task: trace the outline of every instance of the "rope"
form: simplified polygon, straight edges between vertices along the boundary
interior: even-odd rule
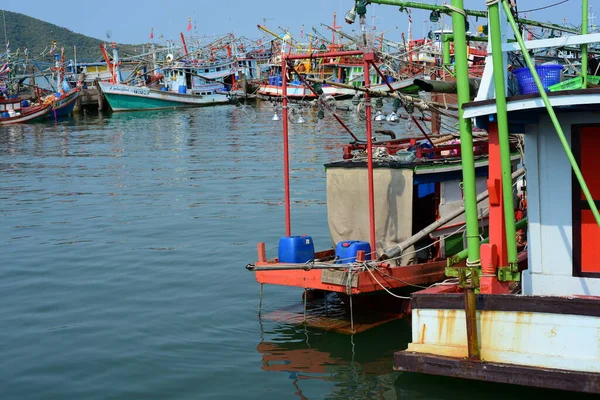
[[[480,267],[481,265],[481,259],[478,259],[474,261],[471,261],[467,259],[466,262],[466,266],[470,268],[475,267]]]
[[[466,12],[462,9],[459,8],[452,5],[446,4],[445,7],[451,10],[460,14],[461,14],[466,20],[467,16]],[[501,0],[491,0],[497,3]]]
[[[362,264],[365,268],[371,275],[377,284],[389,294],[396,298],[407,300],[410,300],[410,297],[400,296],[393,293],[389,290],[382,284],[377,279],[370,269],[368,268],[367,263]]]

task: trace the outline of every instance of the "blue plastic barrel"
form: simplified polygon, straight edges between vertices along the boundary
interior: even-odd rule
[[[365,252],[365,260],[370,260],[371,247],[369,243],[364,241],[352,240],[340,241],[342,242],[337,243],[335,253],[338,259],[337,263],[351,263],[356,261],[357,252],[361,250]]]
[[[24,109],[25,108],[30,106],[30,104],[29,100],[22,100],[21,105]]]
[[[278,254],[279,262],[286,263],[304,263],[310,260],[314,259],[314,244],[311,236],[287,236],[281,238],[279,242]]]
[[[178,88],[178,93],[182,94],[186,94],[187,93],[187,89],[185,85],[180,85]]]
[[[165,91],[165,92],[169,90],[165,87],[161,87],[160,89],[161,91]]]
[[[9,118],[10,116],[8,112],[3,112],[0,114],[1,118]]]

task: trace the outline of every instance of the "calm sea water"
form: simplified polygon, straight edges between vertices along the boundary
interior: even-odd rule
[[[257,119],[253,121],[231,106],[175,111],[77,116],[62,122],[0,128],[0,291],[3,305],[0,309],[0,399],[370,399],[456,399],[474,395],[489,398],[548,396],[546,391],[517,389],[499,385],[393,372],[392,354],[410,342],[410,325],[399,320],[352,337],[257,318],[259,286],[244,266],[256,259],[256,242],[266,241],[269,256],[275,255],[278,238],[284,234],[281,124],[270,120],[274,109],[267,103],[256,103]],[[307,113],[308,124],[291,127],[293,233],[312,235],[318,248],[330,247],[326,218],[323,164],[342,155],[340,145],[349,141],[348,135],[331,123],[317,133],[314,113]],[[270,286],[264,290],[263,312],[300,303],[301,290]]]

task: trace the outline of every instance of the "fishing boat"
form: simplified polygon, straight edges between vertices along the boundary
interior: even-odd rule
[[[56,119],[62,117],[72,114],[74,108],[77,100],[79,96],[80,92],[79,88],[74,88],[65,93],[60,93],[49,95],[51,96],[44,101],[52,104],[52,109],[48,116]]]
[[[52,110],[52,105],[51,103],[39,105],[30,105],[28,101],[24,101],[19,98],[11,98],[7,99],[0,99],[0,125],[27,123],[36,121],[48,116]]]
[[[419,129],[415,136],[396,139],[391,132],[392,139],[382,140],[373,133],[370,96],[381,92],[366,89],[365,98],[367,134],[365,140],[360,140],[342,123],[343,127],[353,136],[354,142],[344,147],[342,160],[325,165],[328,221],[333,246],[324,245],[325,249],[317,252],[311,236],[292,235],[288,159],[285,153],[286,236],[280,239],[277,258],[266,258],[266,243],[258,243],[258,261],[247,266],[259,283],[299,287],[305,289],[305,298],[320,298],[334,292],[350,309],[350,320],[332,322],[321,317],[307,321],[313,326],[353,334],[378,324],[354,324],[353,310],[360,308],[383,313],[382,323],[407,314],[407,293],[443,281],[448,258],[455,257],[462,261],[464,221],[460,185],[461,153],[465,149],[457,142],[451,143],[453,135],[429,136],[412,113],[414,107],[421,109],[431,108],[407,95],[390,90],[409,112],[407,119]],[[485,178],[488,166],[488,141],[483,138],[474,142],[470,149],[476,154],[477,186],[482,193],[478,200],[482,210],[486,209]],[[311,88],[323,113],[331,106],[331,96]],[[356,51],[364,60],[364,70],[368,71],[377,58],[376,54]],[[312,55],[286,55],[282,64],[283,73],[289,68],[288,61],[316,56]],[[487,214],[482,211],[479,220],[482,235],[486,234]],[[284,142],[287,135],[288,116],[285,112],[283,118]],[[511,154],[512,169],[516,170],[519,154]],[[283,86],[283,102],[286,109],[288,97]],[[319,56],[327,57],[340,55],[333,51]],[[282,314],[280,310],[274,314],[279,320]],[[338,121],[340,116],[329,110]],[[369,76],[364,80],[369,88]]]
[[[478,126],[489,131],[490,157],[487,184],[490,196],[489,241],[481,244],[478,233],[473,155],[462,151],[465,206],[467,210],[467,261],[465,265],[450,265],[445,274],[456,281],[447,285],[425,289],[411,294],[412,340],[407,349],[394,354],[394,368],[398,370],[600,395],[600,354],[598,350],[600,326],[600,215],[597,208],[600,191],[598,150],[600,146],[600,90],[589,87],[587,45],[600,41],[600,33],[588,33],[588,0],[581,0],[582,19],[581,32],[556,39],[524,40],[519,27],[515,11],[506,0],[488,3],[487,11],[492,52],[487,61],[481,87],[475,100],[470,102],[468,88],[461,86],[458,93],[459,105],[463,111],[460,121],[462,142],[468,141],[472,133],[470,123],[473,118]],[[510,176],[509,133],[524,134],[526,153],[527,183],[519,202],[527,202],[528,230],[519,232],[512,212],[514,193]],[[581,77],[560,82],[562,66],[536,65],[528,53],[533,49],[576,45],[582,53]],[[453,16],[457,81],[467,80],[468,67],[466,54],[464,16],[474,11],[464,9],[462,0],[454,0],[451,6],[428,6]],[[507,51],[521,56],[527,66],[517,74],[520,94],[507,97],[508,70],[505,63]],[[526,235],[527,252],[520,251],[517,243]],[[528,269],[519,268],[519,261],[525,255]],[[551,29],[570,29],[556,26]]]
[[[146,79],[133,80],[129,85],[121,82],[119,70],[118,52],[113,44],[113,59],[109,59],[105,48],[100,46],[107,64],[111,66],[111,79],[107,82],[99,82],[98,85],[111,108],[114,112],[147,110],[170,109],[228,104],[230,100],[227,95],[232,86],[226,87],[224,79],[231,76],[235,73],[235,67],[233,59],[219,60],[204,62],[188,61],[178,61],[172,54],[168,54],[166,58],[167,63],[161,70],[161,80],[155,85],[146,87]]]
[[[99,82],[99,86],[111,108],[115,112],[128,111],[170,109],[228,104],[230,100],[225,93],[220,93],[214,88],[210,87],[206,88],[198,94],[188,93],[186,88],[175,91],[164,90],[120,84],[115,84],[103,82]]]

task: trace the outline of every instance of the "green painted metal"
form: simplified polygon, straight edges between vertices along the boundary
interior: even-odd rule
[[[581,65],[582,73],[583,77],[582,88],[586,88],[588,83],[588,45],[584,43],[581,47]],[[584,35],[588,33],[588,0],[582,0],[582,23],[581,34]]]
[[[468,262],[474,266],[480,264],[479,232],[476,185],[475,167],[473,146],[472,121],[463,117],[464,111],[462,106],[470,101],[470,94],[465,24],[465,18],[461,13],[453,11],[452,16],[454,37],[455,69],[457,81],[457,96],[459,112],[459,120],[463,174],[465,212],[466,222],[466,231],[468,255]],[[465,9],[463,0],[452,0],[452,6],[461,10]]]
[[[593,214],[598,225],[600,226],[600,215],[579,167],[574,157],[569,144],[565,136],[554,110],[544,89],[541,81],[535,69],[534,63],[529,55],[519,31],[519,29],[511,13],[507,0],[502,0],[502,5],[506,13],[509,22],[512,28],[524,58],[540,93],[540,96],[548,112],[550,118],[569,161],[583,193]]]
[[[448,66],[451,62],[451,45],[450,41],[444,40],[443,43],[443,64]]]
[[[465,249],[452,256],[447,259],[447,267],[451,267],[459,263],[467,258],[467,249]],[[515,223],[516,230],[523,229],[527,227],[528,220],[529,219],[525,218]],[[489,237],[479,243],[482,244],[489,243]]]
[[[185,107],[190,105],[183,103],[159,99],[135,96],[131,96],[123,94],[115,94],[103,93],[112,109],[115,110],[120,110],[124,109],[129,110],[146,110],[177,107]]]
[[[497,3],[489,6],[488,13],[488,19],[490,30],[492,49],[492,55],[497,115],[497,119],[500,151],[503,200],[508,262],[511,269],[517,269],[517,261],[516,232],[514,220],[514,211],[513,194],[511,172],[511,165],[508,122],[507,103],[505,92],[506,82],[503,59],[499,4]]]
[[[408,1],[390,0],[368,0],[367,3],[397,6],[400,7],[401,11],[407,8],[411,8],[429,10],[436,10],[446,14],[450,15],[452,11],[449,7],[442,5],[434,5]],[[524,24],[539,27],[577,34],[580,34],[577,30],[565,27],[560,25],[535,21],[523,18],[518,19]],[[464,9],[465,13],[469,16],[487,18],[487,12],[483,11]]]

